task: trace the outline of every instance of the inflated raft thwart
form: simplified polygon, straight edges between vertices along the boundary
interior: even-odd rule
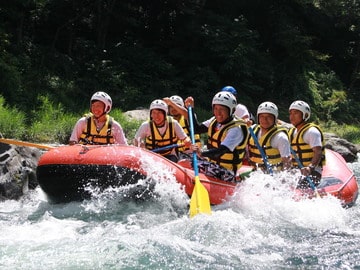
[[[96,146],[74,145],[55,148],[43,154],[38,163],[37,170],[37,178],[41,188],[52,201],[61,202],[85,199],[91,196],[92,187],[96,187],[100,191],[112,186],[117,187],[137,184],[139,180],[156,178],[159,174],[153,173],[160,168],[164,168],[173,173],[178,182],[182,184],[186,193],[191,196],[194,186],[194,173],[188,161],[176,163],[169,161],[160,155],[144,149],[132,146],[116,145]],[[350,206],[356,201],[358,190],[356,179],[344,160],[340,155],[330,150],[326,150],[327,164],[324,169],[323,178],[318,188],[322,195],[331,194],[342,200],[346,206]],[[220,204],[235,192],[236,183],[227,182],[199,173],[200,180],[208,191],[211,204]],[[243,165],[242,171],[249,171],[251,167]]]

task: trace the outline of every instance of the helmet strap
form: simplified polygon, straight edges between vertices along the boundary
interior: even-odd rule
[[[296,125],[295,126],[297,129],[300,125],[301,127],[305,122],[305,121],[303,118],[301,122],[300,122]]]
[[[94,118],[98,120],[98,119],[107,114],[104,110],[103,113],[101,115],[97,117],[91,112],[92,113]]]
[[[234,119],[233,115],[230,116],[224,121],[219,124],[224,125],[228,123]]]

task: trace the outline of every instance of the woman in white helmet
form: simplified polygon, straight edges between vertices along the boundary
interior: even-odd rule
[[[232,94],[228,92],[220,91],[213,97],[212,104],[213,117],[208,120],[201,123],[202,124],[197,123],[196,118],[194,118],[194,128],[196,133],[208,133],[207,151],[199,152],[200,149],[196,146],[193,146],[193,150],[197,150],[200,156],[208,158],[212,164],[216,164],[217,168],[213,169],[212,172],[218,172],[214,176],[227,181],[232,181],[236,180],[237,172],[241,167],[248,138],[248,130],[246,124],[241,120],[234,117],[235,108],[237,104],[236,97]],[[200,169],[207,174],[209,165],[199,161]],[[185,103],[192,106],[194,102],[193,98],[190,97],[186,99]]]
[[[278,170],[287,169],[291,167],[290,146],[288,135],[286,129],[277,125],[278,109],[274,103],[270,102],[263,102],[258,106],[257,113],[257,120],[258,124],[253,125],[252,128],[260,146],[263,149],[259,149],[258,146],[253,137],[249,138],[248,146],[249,160],[254,167],[266,170],[268,165],[264,162],[262,154],[266,154],[266,159],[271,167]]]
[[[321,128],[313,123],[308,123],[311,113],[310,106],[306,102],[299,100],[292,102],[289,108],[289,118],[291,123],[294,127],[289,130],[289,136],[292,148],[295,152],[298,158],[302,164],[298,164],[295,158],[292,159],[293,166],[301,168],[301,173],[305,176],[310,176],[315,185],[318,185],[321,179],[322,168],[325,163],[325,159],[324,136]],[[299,183],[299,187],[304,188],[310,187],[308,182],[304,177]]]
[[[174,118],[176,120],[177,120],[187,136],[190,136],[190,130],[188,118],[188,111],[185,107],[183,99],[179,96],[178,95],[174,95],[169,98],[167,97],[162,99],[168,106],[168,114]],[[188,154],[191,150],[189,147],[179,147],[178,150],[180,153],[184,153]],[[200,148],[201,146],[200,135],[198,134],[194,134],[195,136],[195,142]],[[182,144],[184,143],[181,140],[177,143]]]
[[[158,99],[153,101],[150,105],[150,120],[143,123],[138,130],[135,135],[134,144],[136,146],[144,147],[147,149],[152,150],[165,147],[173,144],[177,144],[178,140],[182,140],[188,148],[191,144],[190,138],[186,135],[184,131],[178,122],[170,116],[167,116],[168,108],[167,104],[161,99]],[[165,157],[174,162],[178,162],[178,152],[176,147],[157,152]]]
[[[95,93],[94,93],[90,100],[90,113],[79,119],[73,129],[71,136],[69,140],[69,144],[72,145],[79,143],[82,144],[122,144],[127,145],[127,141],[124,134],[123,130],[120,124],[112,118],[109,114],[111,110],[112,106],[112,100],[110,96],[104,92],[100,91]]]

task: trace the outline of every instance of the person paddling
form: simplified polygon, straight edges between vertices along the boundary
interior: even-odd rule
[[[196,133],[207,133],[208,135],[207,150],[203,151],[196,145],[192,145],[192,150],[197,152],[202,159],[198,162],[200,171],[204,172],[205,174],[213,176],[226,181],[233,181],[237,180],[237,172],[242,165],[243,158],[245,154],[245,149],[249,135],[247,127],[244,121],[234,117],[235,108],[237,104],[236,97],[230,93],[221,91],[217,93],[213,98],[212,103],[213,117],[199,124],[196,118],[193,119],[194,127]],[[188,97],[185,101],[185,105],[193,107],[194,101],[193,97]],[[203,159],[208,157],[209,161]]]
[[[69,140],[69,145],[79,144],[94,144],[98,145],[107,144],[120,144],[127,145],[127,141],[122,128],[120,124],[108,115],[112,107],[112,99],[107,93],[100,91],[95,93],[94,93],[90,100],[90,113],[79,119],[75,125]]]
[[[313,123],[308,123],[311,113],[310,106],[305,102],[301,100],[297,100],[292,103],[289,108],[289,118],[291,123],[294,127],[289,130],[289,136],[292,148],[301,164],[297,163],[297,158],[293,157],[292,162],[293,166],[300,168],[303,176],[298,185],[301,188],[309,188],[309,181],[305,178],[309,176],[316,187],[320,183],[323,166],[324,166],[326,161],[325,159],[324,136],[321,128]]]
[[[190,138],[187,136],[178,122],[170,116],[167,116],[168,106],[162,99],[158,99],[153,101],[150,105],[150,120],[142,123],[135,135],[134,144],[135,146],[144,147],[147,149],[152,150],[175,144],[181,139],[184,143],[188,148],[191,144]],[[178,162],[178,153],[176,148],[172,148],[157,152],[165,157],[174,162]]]
[[[290,146],[287,129],[277,125],[278,112],[278,108],[273,102],[263,102],[258,106],[257,113],[257,120],[258,124],[253,125],[252,128],[258,140],[259,144],[267,158],[267,160],[270,166],[278,170],[287,169],[291,167],[291,159]],[[267,166],[264,162],[261,149],[259,149],[253,137],[249,137],[248,149],[250,164],[257,168],[258,167],[265,171],[267,170]]]

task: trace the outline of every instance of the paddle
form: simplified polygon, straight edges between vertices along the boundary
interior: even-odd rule
[[[170,145],[154,149],[151,150],[151,151],[156,153],[159,152],[174,148],[182,147],[185,145],[181,144],[180,145],[178,144],[172,144]]]
[[[320,198],[321,197],[316,188],[316,187],[313,182],[309,176],[306,176],[306,180],[307,180],[311,188],[314,192],[316,196],[316,197]],[[291,152],[297,163],[300,169],[304,167],[298,156],[295,151],[291,146],[290,148]]]
[[[261,147],[257,138],[252,128],[250,126],[248,129],[250,133],[253,138],[256,145],[259,150],[265,165],[268,172],[272,175],[273,173],[271,166],[268,160],[263,148]]]
[[[10,139],[0,138],[0,143],[11,144],[21,146],[33,147],[43,149],[49,150],[55,148],[55,147],[44,145],[33,143],[20,141],[18,140]]]
[[[199,180],[198,171],[198,167],[197,156],[196,152],[193,152],[193,163],[195,178],[194,176],[195,183],[190,202],[190,212],[189,210],[190,218],[198,214],[211,214],[211,210],[208,191]],[[193,119],[192,107],[189,105],[188,110],[190,126],[190,135],[192,144],[195,144],[194,128]]]

